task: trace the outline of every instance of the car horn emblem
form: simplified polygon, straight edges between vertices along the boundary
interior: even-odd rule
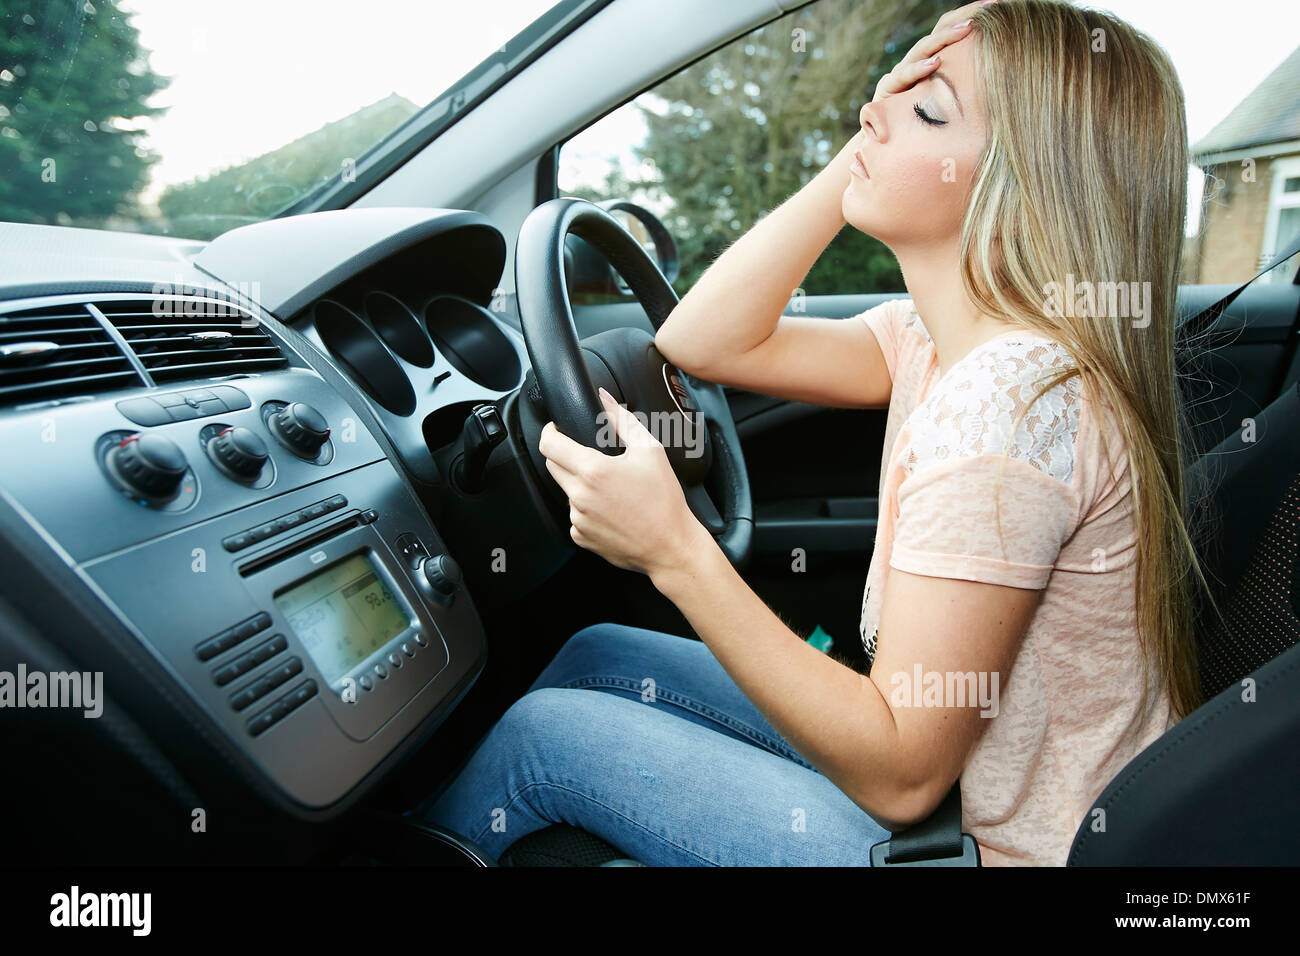
[[[663,366],[663,372],[668,389],[679,411],[685,416],[698,411],[698,407],[689,391],[682,380],[680,372],[669,364],[665,362]]]

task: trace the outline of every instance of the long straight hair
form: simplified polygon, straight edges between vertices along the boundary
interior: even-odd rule
[[[1140,712],[1146,712],[1155,672],[1180,720],[1201,704],[1195,641],[1196,580],[1210,594],[1195,548],[1197,503],[1189,501],[1183,473],[1192,456],[1190,423],[1175,355],[1176,296],[1186,213],[1189,155],[1184,96],[1168,55],[1149,37],[1108,13],[1053,0],[1012,0],[980,7],[972,16],[978,39],[975,63],[991,126],[961,231],[961,266],[964,289],[981,313],[1044,332],[1067,348],[1074,367],[1055,373],[1034,398],[1076,375],[1091,399],[1113,415],[1113,427],[1102,413],[1103,436],[1116,426],[1126,442],[1137,546],[1135,607],[1145,676]],[[1097,288],[1150,290],[1150,311],[1139,324],[1120,297],[1106,310],[1096,299],[1083,316],[1053,293],[1072,282]]]

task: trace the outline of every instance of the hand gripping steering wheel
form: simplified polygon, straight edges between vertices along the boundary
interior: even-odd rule
[[[663,445],[693,513],[711,533],[734,567],[743,568],[752,551],[753,505],[740,441],[722,386],[684,375],[657,350],[653,336],[642,328],[614,328],[578,340],[565,280],[565,239],[571,232],[598,248],[631,289],[657,331],[679,301],[670,284],[636,239],[605,210],[586,200],[564,197],[541,204],[523,222],[516,248],[515,269],[518,310],[535,384],[524,384],[564,434],[587,446],[614,454],[618,448],[601,448],[597,438],[609,433],[596,387],[601,385],[630,410],[657,426],[649,429]],[[528,441],[534,465],[564,526],[568,527],[567,497],[544,464],[535,436]]]

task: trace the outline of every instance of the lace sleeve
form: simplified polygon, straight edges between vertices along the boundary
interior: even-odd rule
[[[956,363],[908,418],[900,465],[902,472],[890,566],[909,572],[1030,588],[1045,588],[1061,548],[1082,520],[1074,478],[1080,403],[1080,381],[1077,374],[1054,386],[1035,400],[1036,392],[1061,369],[1074,367],[1064,347],[1047,338],[1030,336],[990,340]],[[1030,410],[1016,423],[1026,405]]]
[[[892,383],[898,379],[896,373],[901,347],[902,331],[911,314],[912,300],[904,299],[893,299],[880,304],[854,317],[864,322],[873,333],[883,353]]]

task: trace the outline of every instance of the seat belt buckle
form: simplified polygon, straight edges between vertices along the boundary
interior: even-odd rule
[[[955,855],[929,857],[889,862],[890,840],[885,840],[871,846],[870,861],[872,867],[896,866],[909,866],[978,867],[982,865],[978,844],[970,834],[964,832],[961,836],[961,854]]]

